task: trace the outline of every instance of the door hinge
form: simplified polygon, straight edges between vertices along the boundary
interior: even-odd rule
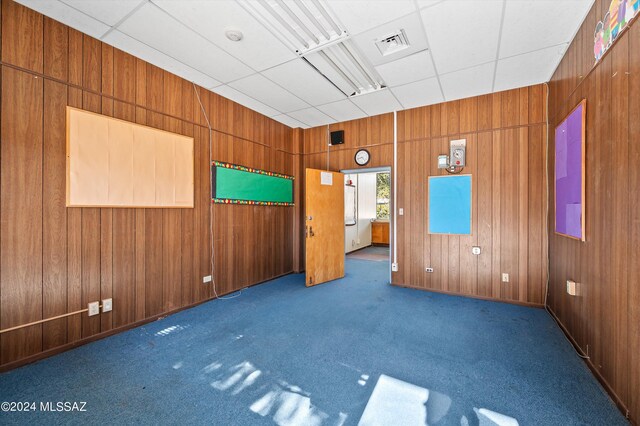
[[[309,284],[313,284],[313,277],[309,277]]]

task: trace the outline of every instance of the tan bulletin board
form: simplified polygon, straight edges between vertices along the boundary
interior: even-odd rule
[[[194,206],[194,142],[192,138],[144,126],[67,106],[67,156],[66,199],[68,207],[137,207],[160,208],[186,208]]]

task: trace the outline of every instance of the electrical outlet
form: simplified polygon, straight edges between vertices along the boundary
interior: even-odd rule
[[[507,273],[502,273],[502,282],[507,283],[509,282],[509,274]]]
[[[578,283],[572,280],[567,280],[566,282],[566,286],[567,292],[569,295],[574,296],[578,295]]]
[[[103,299],[102,302],[102,311],[103,313],[112,311],[112,298],[107,298],[109,299]]]
[[[206,283],[213,281],[212,280],[212,276],[210,275],[203,277],[203,281],[201,282]]]
[[[481,252],[481,248],[478,246],[473,246],[472,249],[472,254],[475,255],[480,255]]]
[[[426,267],[425,270],[428,273],[433,273],[434,271],[434,269],[430,267]]]
[[[88,304],[88,315],[91,316],[98,315],[100,307],[99,306],[99,302],[92,302]]]
[[[398,270],[398,264],[396,263],[392,263],[392,270],[393,272],[397,272]]]

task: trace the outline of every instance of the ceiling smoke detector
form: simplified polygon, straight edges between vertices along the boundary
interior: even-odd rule
[[[401,29],[393,33],[375,41],[375,44],[382,56],[386,56],[403,50],[409,48],[409,42],[406,35],[405,31]]]
[[[234,42],[237,42],[243,39],[243,34],[240,30],[230,29],[225,32],[225,36],[230,40]]]

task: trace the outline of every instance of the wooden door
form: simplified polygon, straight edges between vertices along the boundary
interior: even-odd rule
[[[305,214],[306,268],[306,285],[311,286],[344,277],[344,174],[311,169],[306,169]]]

